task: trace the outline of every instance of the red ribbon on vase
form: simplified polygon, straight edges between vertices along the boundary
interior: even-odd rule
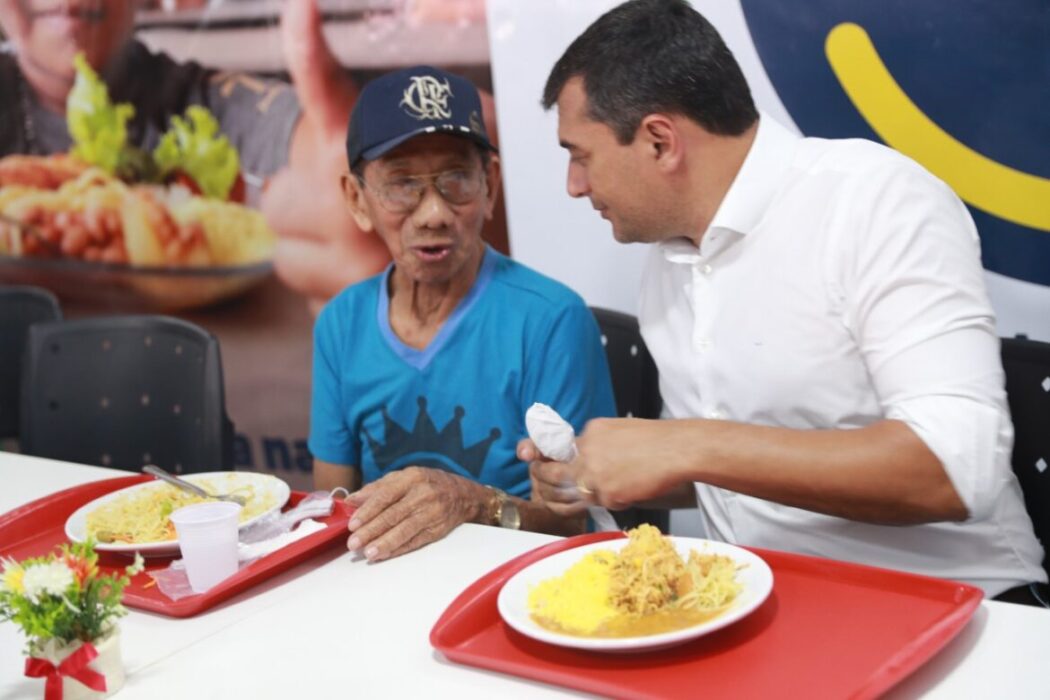
[[[25,675],[32,678],[46,677],[45,700],[63,700],[63,676],[69,676],[91,689],[100,692],[105,692],[107,688],[105,677],[87,666],[99,655],[93,644],[85,642],[79,649],[64,660],[57,667],[46,659],[26,658]]]

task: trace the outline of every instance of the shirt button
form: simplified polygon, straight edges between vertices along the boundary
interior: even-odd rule
[[[711,348],[712,344],[712,341],[708,339],[694,339],[694,348],[699,351],[705,351]]]
[[[705,415],[706,418],[712,420],[722,420],[726,418],[726,414],[722,411],[718,409],[711,409],[706,412]]]
[[[701,268],[701,272],[705,275],[710,275],[713,270],[712,266],[709,264],[704,264]]]

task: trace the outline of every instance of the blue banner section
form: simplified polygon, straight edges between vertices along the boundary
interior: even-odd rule
[[[1023,183],[1034,192],[1050,192],[1050,56],[1047,29],[1050,24],[1050,5],[1040,0],[960,0],[953,2],[914,2],[910,0],[809,0],[805,3],[782,3],[775,0],[741,0],[748,27],[764,66],[786,108],[805,135],[828,137],[861,137],[884,141],[907,152],[885,135],[911,126],[858,107],[858,94],[874,89],[872,75],[884,66],[896,85],[933,125],[915,119],[915,130],[938,128],[960,143],[958,151],[969,158],[949,161],[934,153],[912,156],[943,178],[955,168],[971,168],[970,177],[997,194],[974,205],[975,196],[960,193],[970,206],[982,238],[984,264],[988,269],[1018,279],[1050,286],[1050,198],[1039,202],[1017,194],[1014,183]],[[838,71],[833,66],[830,33],[845,24],[857,25],[864,32],[851,32],[844,42],[866,33],[878,59],[862,67],[855,55],[839,55]],[[856,67],[850,94],[842,65]]]

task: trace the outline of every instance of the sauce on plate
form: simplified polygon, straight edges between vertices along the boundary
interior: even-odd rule
[[[729,606],[715,609],[701,609],[663,610],[647,615],[638,616],[628,615],[617,615],[604,622],[592,633],[582,633],[578,631],[565,629],[555,623],[535,615],[530,617],[543,628],[563,634],[569,634],[573,636],[595,638],[622,638],[647,636],[680,630],[700,624],[716,617],[725,612]]]

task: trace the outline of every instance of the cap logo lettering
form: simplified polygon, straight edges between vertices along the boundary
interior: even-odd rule
[[[431,120],[450,119],[452,115],[448,107],[448,101],[451,94],[451,89],[447,80],[442,83],[432,76],[410,76],[410,84],[405,90],[399,106],[403,106],[409,115],[419,120]]]

